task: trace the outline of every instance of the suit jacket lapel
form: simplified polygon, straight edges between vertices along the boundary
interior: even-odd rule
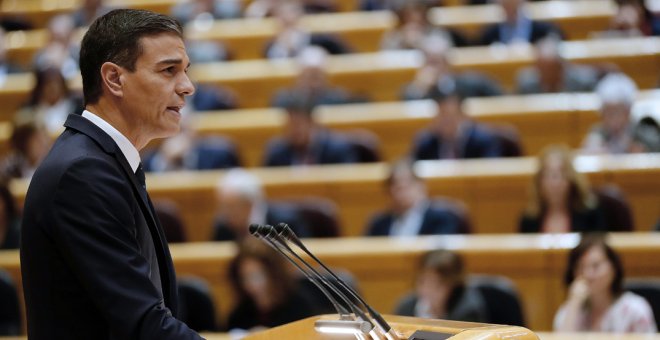
[[[165,238],[156,218],[153,214],[154,210],[147,196],[146,199],[140,194],[140,190],[143,190],[129,164],[125,157],[111,137],[101,129],[80,115],[71,114],[67,119],[64,126],[76,130],[86,135],[95,141],[107,154],[112,154],[120,165],[131,185],[132,189],[142,211],[153,239],[161,278],[161,281],[165,303],[175,313],[177,302],[175,288],[177,286],[172,284],[175,280],[171,258],[168,247],[165,243]]]

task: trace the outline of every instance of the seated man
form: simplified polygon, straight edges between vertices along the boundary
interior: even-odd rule
[[[144,163],[145,171],[156,172],[188,170],[206,170],[230,168],[240,166],[240,161],[233,144],[221,137],[199,137],[189,126],[189,121],[185,119],[182,123],[182,128],[179,134],[166,140],[154,151],[146,154],[144,158]]]
[[[602,103],[600,110],[602,121],[594,126],[584,140],[582,148],[584,153],[605,153],[616,154],[638,152],[657,152],[660,148],[657,137],[652,134],[645,133],[644,125],[638,125],[631,121],[631,108],[635,101],[638,90],[636,84],[629,77],[622,73],[612,73],[603,78],[598,84],[595,91]]]
[[[488,128],[479,123],[473,121],[465,115],[461,107],[463,98],[453,89],[442,89],[435,85],[427,96],[437,103],[437,114],[428,129],[419,133],[415,140],[413,149],[411,154],[414,160],[455,159],[497,157],[502,157],[502,148],[499,140]]]
[[[563,36],[559,28],[550,23],[532,20],[524,7],[526,0],[497,0],[496,2],[501,6],[505,16],[505,21],[488,26],[483,32],[479,41],[479,45],[489,45],[493,43],[498,43],[509,44],[519,42],[525,42],[534,43],[551,33],[556,35]]]
[[[264,57],[270,59],[288,58],[295,57],[308,46],[318,46],[324,49],[331,54],[343,54],[348,53],[352,50],[341,40],[331,35],[325,34],[312,33],[300,26],[300,20],[304,13],[304,9],[302,5],[296,1],[284,1],[275,7],[274,14],[279,25],[278,32],[272,41],[268,42],[265,50]]]
[[[268,203],[263,192],[261,184],[258,178],[243,169],[232,169],[221,180],[218,185],[217,192],[219,203],[219,212],[213,230],[213,241],[226,241],[230,240],[243,241],[249,234],[249,225],[253,223],[275,225],[282,223],[287,223],[298,236],[305,237],[311,235],[298,212],[293,206],[279,205]]]
[[[386,181],[387,192],[391,201],[391,205],[389,209],[376,215],[369,224],[366,231],[366,236],[409,236],[439,234],[455,234],[463,231],[463,221],[452,211],[446,207],[430,201],[427,195],[426,187],[422,180],[415,174],[412,163],[408,160],[403,160],[393,165]]]
[[[299,71],[294,84],[291,88],[284,89],[277,92],[272,100],[272,105],[278,107],[286,107],[293,101],[297,100],[302,97],[309,101],[314,105],[328,105],[349,103],[351,100],[349,93],[342,88],[334,87],[329,83],[326,71],[327,53],[321,48],[312,46],[304,49],[298,57],[297,62]]]
[[[402,100],[411,100],[422,99],[428,94],[432,87],[436,86],[445,88],[452,87],[464,97],[471,97],[494,96],[501,95],[503,92],[499,85],[494,81],[486,76],[477,72],[466,72],[458,73],[454,71],[447,57],[452,47],[452,43],[446,35],[438,34],[432,34],[421,40],[420,47],[424,57],[424,64],[418,70],[414,80],[405,86],[402,95]]]
[[[313,106],[303,98],[295,98],[287,107],[287,120],[284,136],[275,138],[269,142],[264,161],[264,166],[316,165],[321,164],[355,163],[358,159],[356,151],[350,143],[342,136],[334,133],[317,124],[314,120],[313,113]]]
[[[557,36],[551,35],[538,41],[535,45],[535,61],[534,65],[525,68],[518,72],[517,79],[517,93],[522,94],[552,93],[571,92],[592,92],[598,80],[598,72],[592,67],[584,65],[575,65],[561,56],[560,49],[561,40]]]

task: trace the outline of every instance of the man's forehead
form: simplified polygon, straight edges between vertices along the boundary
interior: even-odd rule
[[[141,37],[139,42],[142,52],[138,59],[138,63],[141,60],[150,63],[159,63],[163,61],[169,61],[168,64],[175,60],[179,60],[184,63],[188,64],[188,58],[183,40],[180,36],[172,33],[163,33],[161,34],[152,35]]]

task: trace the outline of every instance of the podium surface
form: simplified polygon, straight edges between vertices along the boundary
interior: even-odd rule
[[[384,317],[390,325],[400,334],[402,339],[407,339],[418,330],[447,334],[451,340],[461,340],[476,339],[483,340],[506,339],[535,340],[539,338],[528,329],[522,327],[442,320],[436,320],[388,315]],[[328,340],[355,339],[354,335],[341,335],[323,334],[316,331],[314,326],[317,320],[339,320],[339,315],[322,315],[308,318],[288,324],[253,334],[243,339],[248,340],[278,340],[282,339],[293,340]]]

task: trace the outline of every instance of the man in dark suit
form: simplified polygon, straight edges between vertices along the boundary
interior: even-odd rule
[[[180,112],[186,97],[195,91],[186,73],[189,63],[182,38],[182,27],[170,17],[142,10],[115,10],[95,20],[82,40],[80,59],[86,110],[80,115],[70,115],[65,124],[66,128],[33,176],[26,198],[22,230],[21,265],[27,316],[28,336],[32,339],[200,339],[198,335],[175,317],[177,312],[177,290],[174,270],[168,247],[146,190],[138,151],[153,139],[170,136],[179,131]]]
[[[242,241],[249,236],[248,227],[252,223],[275,225],[282,223],[287,223],[299,237],[310,236],[310,232],[299,213],[294,206],[281,204],[274,204],[267,201],[260,182],[257,177],[242,169],[232,169],[224,176],[218,186],[217,191],[219,206],[219,212],[213,227],[213,239],[217,241]]]
[[[275,138],[269,142],[265,156],[264,165],[269,166],[308,165],[325,164],[354,163],[358,160],[356,151],[346,138],[320,126],[314,121],[313,112],[314,106],[305,97],[297,97],[289,103],[286,109],[287,113],[287,121],[284,136]]]
[[[497,42],[505,44],[516,42],[525,42],[534,43],[550,34],[554,34],[559,36],[563,36],[559,28],[551,23],[537,21],[530,19],[524,7],[525,0],[497,0],[505,15],[505,20],[499,23],[488,26],[484,29],[478,42],[481,45],[489,45]]]
[[[462,112],[462,96],[453,89],[446,89],[434,86],[426,97],[433,100],[437,103],[437,113],[429,128],[419,133],[415,140],[413,149],[411,154],[414,160],[455,159],[497,157],[503,156],[501,143],[497,136],[486,127],[472,120]]]
[[[452,47],[452,41],[441,35],[430,35],[422,40],[421,45],[421,51],[424,57],[424,64],[419,68],[413,81],[404,86],[402,96],[402,100],[413,100],[424,99],[428,94],[432,87],[436,86],[440,88],[449,88],[459,93],[464,97],[478,97],[497,96],[502,94],[503,92],[499,84],[488,77],[480,73],[472,71],[464,72],[456,72],[449,61],[448,56]]]
[[[428,199],[426,187],[422,180],[415,174],[412,163],[408,160],[402,160],[393,165],[386,181],[387,192],[390,198],[391,204],[389,209],[374,216],[368,226],[366,232],[366,236],[408,236],[442,234],[454,234],[467,231],[467,227],[459,215],[446,206]]]

